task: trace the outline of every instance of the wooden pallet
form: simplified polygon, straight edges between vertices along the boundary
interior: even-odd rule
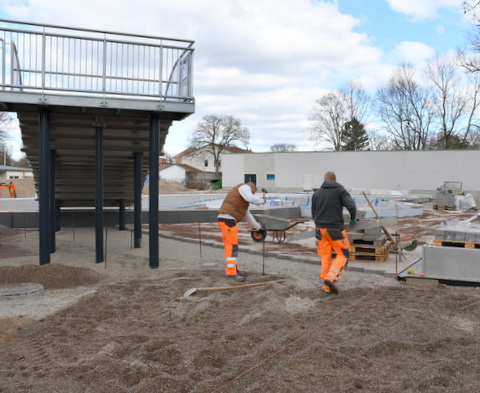
[[[386,239],[384,238],[376,238],[374,239],[349,239],[352,246],[366,246],[377,247],[381,247],[386,245]]]
[[[367,245],[351,245],[350,247],[350,251],[351,255],[358,254],[362,253],[360,254],[379,255],[388,255],[388,247],[389,246],[385,245],[378,247]]]
[[[456,210],[456,206],[440,205],[433,205],[433,209],[436,210],[447,210],[451,211],[452,210]]]
[[[388,257],[389,253],[388,249],[388,245],[384,244],[383,246],[377,247],[365,245],[350,245],[350,253],[349,260],[354,261],[363,261],[384,262]],[[336,256],[335,252],[332,253],[332,259]]]
[[[349,260],[354,261],[370,261],[374,262],[383,263],[387,259],[388,255],[381,255],[361,254],[351,254],[349,258]]]
[[[480,249],[480,242],[469,242],[465,241],[447,240],[436,239],[432,240],[432,246],[448,247],[469,248],[476,249]]]

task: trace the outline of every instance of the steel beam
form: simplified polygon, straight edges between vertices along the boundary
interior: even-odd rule
[[[56,252],[56,236],[55,236],[57,224],[56,214],[57,216],[55,193],[55,156],[56,154],[54,150],[50,150],[50,193],[49,197],[50,205],[50,211],[51,221],[52,225],[50,225],[50,245],[51,243],[50,253]]]
[[[142,205],[142,200],[141,196],[142,188],[142,157],[143,153],[137,151],[134,155],[134,248],[141,248],[142,230],[142,219],[141,215]]]
[[[51,191],[50,182],[51,171],[50,164],[51,157],[50,150],[49,119],[49,113],[45,108],[41,108],[39,114],[39,260],[40,265],[50,264],[51,245],[50,241],[51,233],[51,218],[50,209],[51,205],[50,200],[50,195]]]
[[[95,129],[95,227],[96,249],[96,263],[100,263],[104,261],[103,226],[104,228],[103,205],[103,180],[103,127],[98,124]]]
[[[153,269],[159,267],[159,230],[158,217],[159,195],[159,155],[160,121],[159,115],[156,113],[152,113],[150,120],[150,139],[149,162],[150,160],[149,171],[150,180],[149,189],[149,266]]]
[[[119,202],[119,229],[120,231],[124,231],[126,228],[125,221],[125,215],[126,203],[125,199],[121,199]]]
[[[55,223],[55,232],[59,232],[61,229],[61,204],[60,200],[56,199],[55,200]]]

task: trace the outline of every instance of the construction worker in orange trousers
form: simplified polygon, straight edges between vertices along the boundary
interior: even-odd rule
[[[356,224],[356,205],[349,194],[342,185],[336,182],[336,174],[330,171],[325,173],[323,185],[313,194],[311,210],[316,229],[315,234],[317,241],[317,252],[321,262],[320,279],[323,283],[323,292],[330,294],[338,294],[338,289],[336,284],[341,278],[348,261],[350,254],[350,244],[346,234],[343,215],[343,210],[344,206],[348,210],[350,217],[350,225]],[[332,262],[332,250],[335,252],[336,256]]]
[[[239,271],[237,262],[238,252],[238,223],[244,218],[256,231],[262,231],[261,225],[257,222],[248,209],[250,204],[261,205],[265,203],[265,198],[261,198],[255,195],[256,187],[253,182],[239,184],[228,193],[219,210],[217,218],[219,227],[222,233],[222,238],[224,245],[224,252],[226,259],[226,267],[225,272],[227,277],[235,279],[237,281],[245,281],[246,272]]]

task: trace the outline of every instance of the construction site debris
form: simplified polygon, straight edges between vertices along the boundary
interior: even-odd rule
[[[462,192],[460,195],[455,195],[455,201],[456,209],[459,210],[477,210],[476,204],[473,195],[469,193]]]

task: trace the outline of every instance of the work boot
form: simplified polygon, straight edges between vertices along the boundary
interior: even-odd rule
[[[244,277],[245,277],[249,274],[248,273],[243,271],[237,270],[237,275]]]
[[[243,276],[236,274],[238,275],[228,276],[226,277],[232,279],[233,279],[239,282],[241,282],[245,281],[245,278]]]
[[[329,289],[331,294],[336,294],[336,296],[339,292],[337,286],[331,281],[327,279],[323,281],[325,285]]]

